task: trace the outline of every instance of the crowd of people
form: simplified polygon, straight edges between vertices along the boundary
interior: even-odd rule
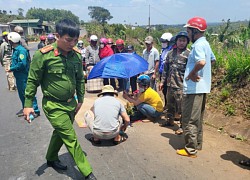
[[[127,139],[126,129],[131,122],[144,118],[155,121],[165,115],[167,120],[161,126],[173,126],[176,119],[180,121],[180,127],[175,133],[184,135],[185,145],[182,149],[177,149],[177,154],[189,157],[196,157],[198,151],[202,150],[203,138],[203,119],[206,101],[206,95],[211,91],[211,66],[215,61],[215,57],[204,34],[207,28],[206,20],[198,16],[189,20],[185,26],[187,31],[181,31],[174,36],[170,33],[164,33],[160,38],[162,45],[161,54],[154,46],[154,40],[152,36],[147,36],[144,41],[146,46],[141,55],[148,63],[148,70],[128,79],[102,79],[101,93],[97,94],[99,98],[93,103],[92,109],[85,111],[84,118],[93,135],[89,140],[94,144],[101,144],[102,140],[111,139],[116,146]],[[13,32],[3,32],[4,42],[1,46],[1,64],[5,69],[7,75],[8,87],[11,92],[17,90],[23,108],[16,115],[23,116],[30,124],[31,120],[31,113],[36,119],[40,114],[35,95],[39,85],[43,94],[42,105],[45,115],[54,129],[46,156],[48,166],[65,171],[68,167],[59,160],[58,153],[64,143],[79,169],[86,179],[97,179],[92,172],[92,168],[82,150],[73,127],[74,117],[82,106],[85,90],[84,71],[90,72],[93,67],[104,58],[117,53],[136,53],[133,45],[125,45],[124,40],[118,38],[114,43],[112,39],[104,37],[99,38],[95,35],[90,35],[88,47],[84,47],[82,40],[78,40],[80,32],[78,26],[70,20],[60,20],[56,25],[56,32],[47,36],[41,36],[38,48],[31,61],[28,47],[21,34],[23,30],[19,27]],[[135,113],[129,117],[124,106],[116,97],[119,91],[123,92],[122,97],[135,106]],[[131,89],[132,94],[125,90],[128,84]],[[159,94],[161,90],[164,96],[164,103]],[[186,47],[192,41],[191,50]],[[240,161],[244,165],[250,161]]]

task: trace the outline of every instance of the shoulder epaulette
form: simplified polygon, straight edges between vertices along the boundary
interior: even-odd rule
[[[76,47],[73,47],[73,49],[76,53],[77,52],[81,54],[81,51]]]
[[[54,49],[55,48],[51,45],[47,45],[49,46],[46,46],[40,49],[40,51],[44,54]]]

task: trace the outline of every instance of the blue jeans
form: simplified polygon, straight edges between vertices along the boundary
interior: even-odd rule
[[[159,117],[162,113],[157,111],[157,110],[150,105],[145,103],[140,103],[142,104],[137,105],[137,109],[144,115],[150,118],[155,118]]]

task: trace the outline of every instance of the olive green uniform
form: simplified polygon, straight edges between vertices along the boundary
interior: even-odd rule
[[[47,161],[53,161],[58,160],[58,153],[61,147],[64,143],[79,169],[84,176],[88,175],[93,171],[81,148],[77,140],[76,134],[72,125],[74,120],[75,110],[77,103],[74,97],[75,92],[79,103],[83,103],[84,90],[84,81],[82,67],[81,55],[76,48],[68,53],[67,57],[63,56],[58,49],[56,43],[45,47],[36,52],[31,63],[25,96],[25,107],[32,107],[32,101],[36,93],[38,87],[40,84],[44,97],[43,95],[42,105],[44,112],[54,129],[48,149],[46,157]]]

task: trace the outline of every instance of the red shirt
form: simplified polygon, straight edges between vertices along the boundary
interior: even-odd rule
[[[99,51],[99,55],[100,59],[102,59],[108,56],[110,56],[114,54],[113,50],[110,48],[112,47],[110,47],[106,45],[105,44],[104,48],[100,49]]]

